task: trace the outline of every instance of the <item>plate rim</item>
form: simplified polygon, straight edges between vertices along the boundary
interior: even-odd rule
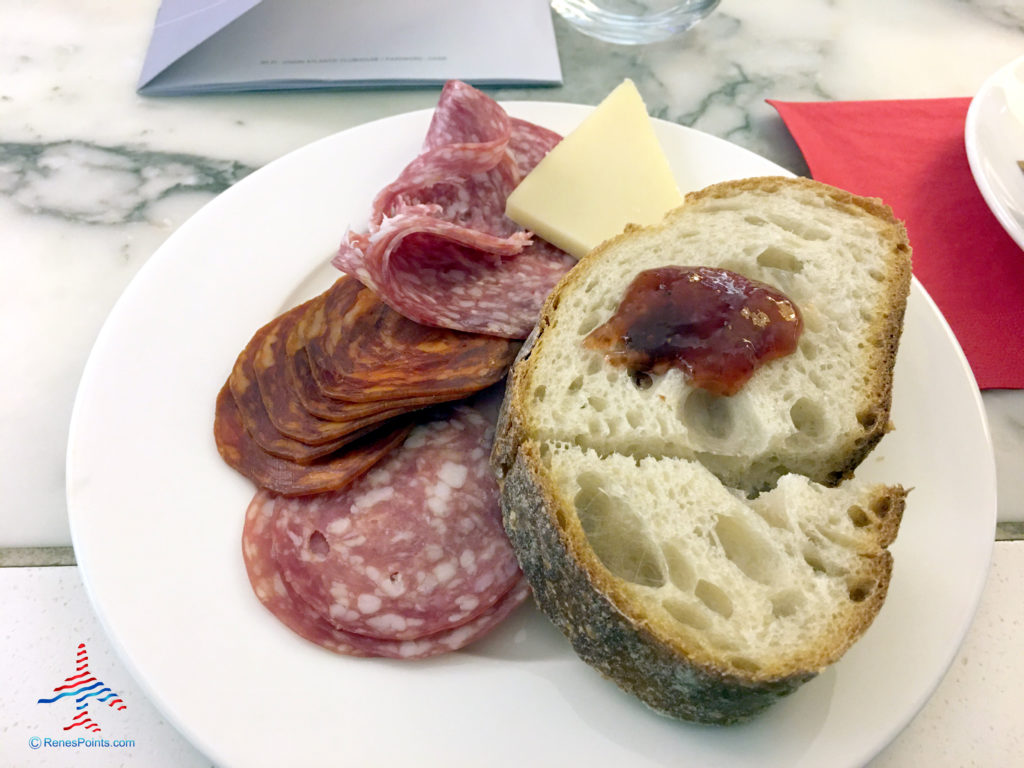
[[[964,144],[970,171],[976,185],[987,206],[996,218],[1004,230],[1019,247],[1024,251],[1024,221],[1011,211],[997,191],[985,167],[985,155],[980,136],[982,113],[988,99],[992,98],[996,88],[1011,70],[1024,65],[1024,54],[1007,63],[989,75],[984,81],[969,103],[964,126]]]

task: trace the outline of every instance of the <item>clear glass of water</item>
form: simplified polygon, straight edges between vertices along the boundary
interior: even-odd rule
[[[703,19],[719,4],[720,0],[552,0],[551,5],[554,10],[579,31],[592,37],[619,44],[640,44],[660,41],[685,31]]]

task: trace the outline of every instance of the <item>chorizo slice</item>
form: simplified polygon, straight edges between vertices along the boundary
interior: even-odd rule
[[[319,458],[309,463],[302,464],[270,454],[255,441],[245,428],[238,408],[229,387],[226,383],[217,396],[214,426],[214,435],[219,454],[227,464],[260,487],[267,488],[283,495],[301,495],[321,493],[343,489],[385,456],[388,452],[402,443],[413,425],[405,422],[395,422],[358,438],[341,450]]]
[[[391,396],[386,399],[359,402],[334,398],[324,392],[313,375],[306,347],[310,339],[318,338],[327,331],[325,304],[329,294],[352,282],[361,287],[359,283],[346,276],[339,279],[330,290],[310,301],[308,310],[295,324],[288,337],[285,348],[287,363],[285,371],[288,386],[306,411],[323,419],[334,421],[344,421],[379,414],[386,411],[389,417],[434,404],[439,401],[436,396]]]
[[[236,404],[239,416],[246,431],[259,446],[270,454],[299,463],[311,463],[320,457],[333,452],[358,436],[358,429],[340,429],[341,434],[320,434],[309,440],[299,440],[280,431],[272,419],[264,402],[255,371],[254,360],[263,343],[273,332],[281,318],[279,317],[259,329],[237,358],[227,383]]]
[[[305,344],[309,364],[320,391],[332,398],[351,402],[386,401],[398,404],[450,401],[470,395],[502,379],[513,361],[520,344],[506,339],[443,329],[415,322],[392,310],[372,291],[352,277],[340,279],[329,292],[323,305],[324,323],[321,331],[310,335]],[[296,377],[302,378],[301,361],[296,360]]]
[[[349,407],[336,407],[333,418],[328,419],[310,412],[300,398],[292,371],[295,355],[304,362],[303,350],[293,348],[296,336],[296,328],[308,313],[316,311],[321,303],[314,299],[287,312],[270,324],[264,332],[252,361],[252,369],[264,409],[274,428],[287,438],[312,446],[328,445],[338,448],[354,435],[358,435],[388,419],[407,413],[420,405],[411,406],[383,401],[359,404],[341,404]],[[284,442],[279,439],[267,448],[274,452],[299,459],[301,454],[282,452]],[[259,410],[255,404],[251,408]]]

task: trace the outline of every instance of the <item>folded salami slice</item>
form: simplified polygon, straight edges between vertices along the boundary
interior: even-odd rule
[[[278,620],[295,633],[313,643],[336,653],[351,656],[375,656],[399,659],[422,659],[457,650],[480,638],[503,621],[514,609],[525,601],[529,594],[529,587],[523,578],[493,606],[478,617],[458,627],[414,641],[393,641],[376,639],[345,632],[333,626],[297,595],[281,576],[273,556],[272,541],[274,519],[273,513],[277,497],[262,489],[256,494],[247,511],[242,536],[242,553],[249,580],[256,597]]]
[[[380,191],[374,201],[370,224],[379,226],[383,220],[407,208],[423,204],[434,206],[446,212],[442,217],[458,221],[469,228],[497,235],[507,235],[516,231],[516,225],[502,215],[494,215],[493,206],[500,202],[503,215],[505,198],[527,172],[508,150],[513,123],[500,105],[480,91],[460,81],[450,81],[443,89],[426,135],[421,154],[410,162],[396,180]],[[549,132],[553,138],[548,150],[561,138],[556,134]]]
[[[504,377],[520,345],[505,339],[426,326],[398,314],[355,278],[343,277],[328,291],[322,312],[326,319],[320,332],[310,336],[305,345],[310,367],[320,389],[330,397],[352,402],[385,401],[399,403],[411,398],[413,402],[440,402],[461,398],[483,389]]]
[[[225,384],[217,396],[214,426],[214,436],[220,455],[227,464],[259,486],[286,495],[303,495],[335,491],[345,487],[365,472],[405,439],[412,427],[408,422],[395,422],[350,443],[342,450],[317,459],[310,463],[302,464],[270,454],[259,446],[245,428],[229,385]]]
[[[474,408],[458,405],[447,417],[416,427],[401,447],[344,491],[308,499],[281,499],[275,512],[274,556],[285,580],[315,610],[343,631],[386,640],[415,640],[457,627],[482,615],[511,590],[521,573],[501,524],[497,486],[487,463],[493,431],[491,423]]]
[[[575,261],[567,254],[522,230],[503,214],[508,194],[559,139],[557,134],[522,120],[510,119],[496,102],[467,84],[454,81],[446,84],[429,129],[423,152],[376,198],[367,233],[349,233],[332,262],[337,268],[355,276],[398,312],[422,324],[518,339],[525,338],[534,325],[544,297]]]
[[[541,126],[516,118],[510,118],[510,130],[509,147],[512,156],[516,162],[520,177],[523,177],[535,167],[562,137],[557,133]]]

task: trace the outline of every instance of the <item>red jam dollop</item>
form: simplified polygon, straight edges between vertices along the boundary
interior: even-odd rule
[[[637,374],[662,374],[674,367],[680,369],[694,385],[719,395],[732,395],[738,392],[762,364],[795,351],[803,327],[800,312],[790,299],[771,286],[720,268],[667,266],[641,272],[635,277],[613,317],[586,336],[584,347],[603,351],[611,364],[627,367]]]

